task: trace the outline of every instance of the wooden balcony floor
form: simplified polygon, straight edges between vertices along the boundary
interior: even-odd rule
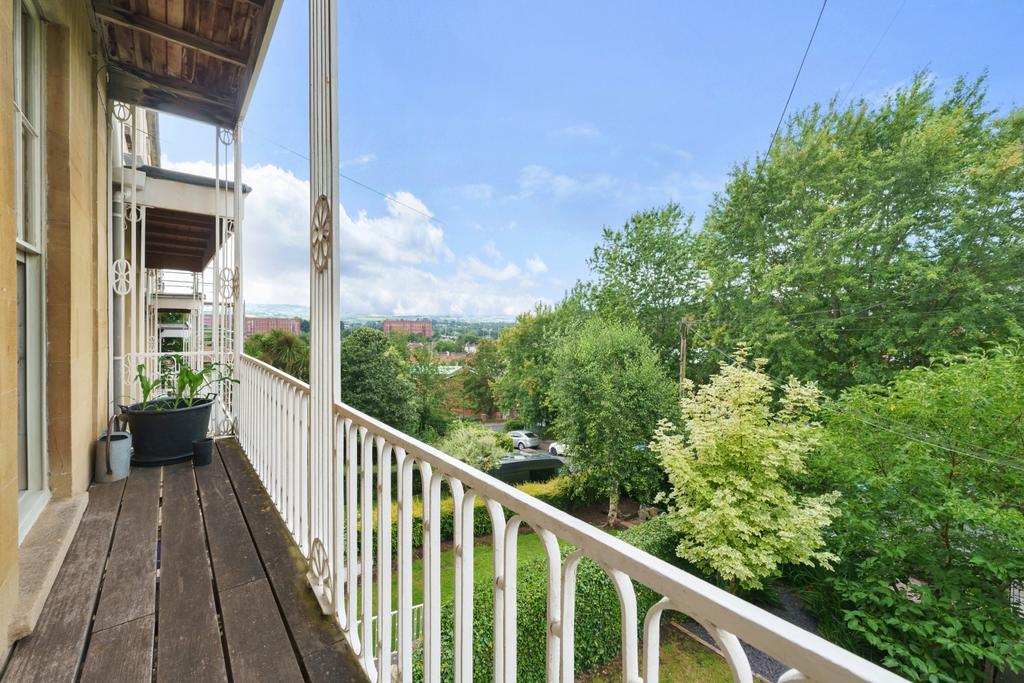
[[[236,441],[220,441],[212,465],[196,469],[187,463],[155,468],[133,468],[127,481],[92,486],[88,507],[33,634],[16,643],[3,675],[3,681],[302,681],[364,681],[364,676],[336,624],[322,615],[304,577],[305,563]]]

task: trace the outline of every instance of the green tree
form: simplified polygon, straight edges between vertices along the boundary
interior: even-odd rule
[[[425,347],[420,347],[413,350],[414,362],[409,365],[410,376],[415,386],[416,435],[426,441],[432,441],[438,436],[445,434],[452,418],[444,407],[444,401],[448,394],[448,377],[441,372],[439,366],[430,356],[429,350]]]
[[[831,492],[815,497],[798,497],[789,478],[804,471],[804,457],[820,442],[822,427],[815,419],[820,407],[820,392],[814,384],[802,384],[791,378],[775,405],[772,380],[764,371],[766,361],[757,358],[750,367],[747,350],[740,348],[731,363],[722,363],[718,374],[694,392],[689,380],[681,403],[684,433],[680,434],[669,424],[661,425],[652,445],[667,471],[672,490],[667,499],[674,524],[681,536],[677,551],[680,557],[728,582],[731,590],[762,588],[764,580],[781,574],[781,566],[793,563],[828,566],[837,558],[824,548],[823,532],[837,513],[832,506],[839,494]]]
[[[273,366],[303,381],[309,381],[309,345],[300,337],[282,329],[271,329],[266,332],[253,334],[244,341],[244,352],[249,355]]]
[[[875,106],[866,103],[816,105],[792,117],[769,157],[735,166],[725,191],[713,202],[698,240],[709,283],[698,333],[724,349],[745,341],[779,373],[817,381],[830,395],[855,384],[886,381],[900,370],[916,366],[944,353],[964,352],[989,340],[1004,340],[1022,334],[1024,311],[1021,296],[1024,267],[1024,109],[997,116],[985,99],[984,79],[957,82],[943,98],[936,94],[931,76],[922,74]]]
[[[673,416],[677,391],[674,382],[666,376],[648,338],[633,324],[592,318],[574,334],[565,336],[555,352],[552,397],[557,413],[556,431],[569,447],[573,471],[603,492],[609,502],[608,525],[617,525],[621,494],[650,497],[659,480],[658,463],[644,445],[649,442],[660,420]]]
[[[496,392],[502,408],[507,411],[515,410],[518,416],[528,425],[548,426],[555,422],[555,410],[551,395],[554,378],[553,355],[562,337],[581,323],[583,315],[579,302],[571,296],[556,306],[538,304],[533,311],[521,314],[515,324],[503,329],[499,339],[499,347],[504,370],[496,385]]]
[[[495,384],[504,370],[496,341],[487,339],[479,340],[477,352],[468,358],[458,374],[464,396],[471,410],[490,416],[496,412]]]
[[[844,393],[829,417],[823,446],[810,464],[814,490],[839,487],[842,515],[835,525],[831,548],[841,559],[833,574],[810,578],[807,594],[826,636],[868,654],[912,681],[987,681],[986,668],[1024,670],[1024,619],[1009,602],[1011,583],[1024,579],[1024,354],[1019,347],[1005,347],[948,358],[931,366],[901,372],[890,387],[859,386]]]
[[[663,207],[635,213],[620,230],[604,229],[601,243],[596,246],[588,263],[594,279],[581,285],[581,294],[585,303],[604,318],[636,323],[652,340],[667,370],[677,376],[680,322],[683,316],[696,314],[700,294],[701,280],[692,228],[693,217],[684,213],[678,204],[670,203]]]
[[[415,385],[410,377],[406,362],[383,332],[367,327],[360,327],[343,339],[341,347],[341,394],[344,402],[398,429],[409,432],[416,430],[416,411],[414,403]]]
[[[438,443],[438,449],[483,471],[494,470],[500,463],[501,459],[511,452],[512,444],[508,437],[476,424],[462,423],[452,429]]]

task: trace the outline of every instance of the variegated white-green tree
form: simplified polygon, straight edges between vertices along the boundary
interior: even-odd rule
[[[763,358],[748,363],[748,351],[740,347],[731,363],[721,363],[719,373],[696,391],[688,385],[681,403],[683,430],[663,422],[651,446],[660,457],[672,487],[666,497],[674,524],[682,535],[677,550],[680,557],[721,578],[732,590],[761,588],[765,580],[779,574],[784,565],[796,563],[829,567],[836,558],[824,548],[823,532],[837,513],[832,505],[839,493],[830,493],[816,497],[801,497],[795,494],[789,480],[804,469],[804,456],[818,445],[823,431],[816,419],[822,397],[816,385],[790,379],[776,400]]]

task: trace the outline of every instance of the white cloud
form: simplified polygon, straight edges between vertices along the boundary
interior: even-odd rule
[[[538,257],[533,257],[526,260],[526,270],[534,274],[540,274],[548,271],[548,266],[543,260]]]
[[[375,162],[377,159],[377,155],[370,153],[365,153],[348,160],[343,161],[341,166],[350,167],[354,167],[363,166]]]
[[[487,183],[470,183],[457,186],[453,188],[456,193],[472,200],[481,201],[485,201],[491,199],[494,194],[494,187]]]
[[[419,198],[408,192],[395,192],[383,215],[372,215],[364,209],[351,216],[339,206],[341,265],[341,306],[344,313],[483,315],[515,315],[532,307],[540,298],[532,292],[532,283],[522,277],[522,267],[506,262],[495,245],[483,245],[484,253],[497,261],[491,266],[474,257],[458,259],[446,243],[443,229],[431,220],[432,212]],[[309,215],[309,184],[289,171],[269,164],[244,168],[243,181],[254,189],[246,198],[243,229],[245,236],[245,299],[251,303],[306,303],[309,299],[308,231]],[[164,158],[164,167],[212,177],[215,168],[210,162],[172,162]]]
[[[493,240],[490,240],[482,246],[482,251],[496,263],[501,263],[504,259],[502,252],[497,248]]]
[[[578,177],[557,173],[542,165],[528,165],[521,170],[518,180],[520,192],[512,197],[519,199],[525,198],[538,194],[546,193],[561,198],[601,191],[606,191],[612,188],[615,182],[613,178],[605,174],[582,177]]]
[[[561,135],[568,137],[585,138],[597,138],[601,136],[600,130],[592,124],[588,123],[580,123],[563,128],[558,131]]]

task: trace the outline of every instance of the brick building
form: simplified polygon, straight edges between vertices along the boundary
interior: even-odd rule
[[[244,336],[248,337],[254,334],[266,332],[273,329],[280,329],[291,333],[297,335],[301,333],[301,318],[255,317],[250,317],[246,316],[244,323]]]
[[[392,333],[401,334],[417,334],[429,337],[433,336],[432,321],[428,319],[421,320],[385,320],[383,323],[383,331],[388,334]]]

